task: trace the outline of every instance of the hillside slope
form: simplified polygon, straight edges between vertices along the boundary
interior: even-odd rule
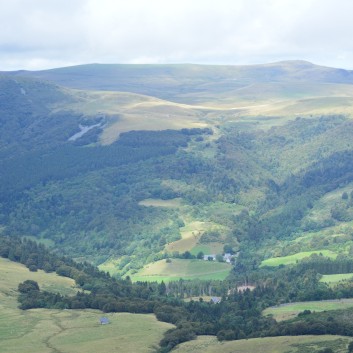
[[[325,220],[311,215],[312,210],[320,212],[321,203],[328,193],[339,192],[353,181],[351,164],[353,131],[350,116],[353,99],[352,72],[320,67],[304,62],[283,62],[274,64],[240,67],[180,65],[159,66],[109,65],[91,65],[38,72],[15,72],[1,76],[0,191],[1,195],[0,216],[1,229],[6,234],[35,237],[52,245],[57,251],[66,252],[78,259],[88,259],[97,263],[114,263],[114,272],[134,274],[147,263],[170,257],[183,257],[188,250],[195,257],[199,252],[222,253],[224,246],[243,251],[244,256],[256,256],[258,266],[264,258],[292,255],[304,250],[291,242],[311,230],[321,231],[350,222],[350,204],[325,203]],[[329,242],[324,246],[325,250],[346,252],[351,243],[348,230],[342,232],[347,236],[342,246]],[[129,85],[130,92],[84,90],[76,88],[104,88],[127,90]],[[75,88],[67,88],[43,81],[44,77]],[[248,106],[229,107],[230,102],[253,102]],[[193,105],[163,100],[167,96],[175,101],[190,101]],[[312,243],[307,250],[319,251],[323,248]],[[159,206],[169,202],[172,207]],[[190,226],[204,224],[202,228]]]

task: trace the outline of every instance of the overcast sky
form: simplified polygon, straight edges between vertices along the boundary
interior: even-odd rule
[[[300,59],[323,65],[353,69],[353,1],[349,0],[0,0],[0,70],[41,69],[87,63],[190,63],[213,64],[248,64],[272,62],[281,60]]]

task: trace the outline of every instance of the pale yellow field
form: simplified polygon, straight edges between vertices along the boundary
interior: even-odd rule
[[[194,221],[189,223],[181,229],[181,239],[174,242],[168,244],[164,249],[168,252],[178,251],[181,252],[190,251],[197,243],[202,234],[207,228],[206,222]]]
[[[204,98],[202,93],[184,93],[179,97],[179,101],[187,102],[188,104],[169,101],[150,96],[126,92],[102,91],[85,91],[73,89],[63,88],[64,92],[72,96],[73,103],[57,104],[52,107],[54,111],[65,111],[70,110],[90,116],[104,115],[107,119],[100,138],[101,144],[110,144],[117,140],[121,133],[133,130],[153,130],[174,129],[215,126],[221,121],[256,121],[260,129],[282,124],[289,119],[292,119],[299,115],[304,116],[328,114],[344,114],[349,116],[353,115],[353,90],[351,85],[343,84],[289,83],[266,82],[268,83],[252,83],[234,90],[215,93]]]
[[[184,226],[186,227],[181,228],[181,239],[174,242],[168,244],[164,249],[168,252],[178,251],[181,252],[189,251],[198,244],[199,239],[204,232],[212,227],[212,224],[210,223],[198,221],[191,221]]]
[[[175,353],[259,353],[291,353],[312,352],[316,352],[322,348],[331,347],[335,353],[346,353],[348,344],[351,340],[351,338],[339,336],[322,335],[324,336],[288,336],[278,337],[258,338],[245,340],[218,342],[214,336],[199,336],[197,340],[187,342],[180,345],[172,351]],[[301,349],[306,349],[305,351]]]
[[[33,280],[37,281],[41,289],[54,292],[59,292],[62,294],[74,295],[78,289],[75,285],[75,281],[73,279],[59,276],[54,273],[46,273],[40,269],[36,272],[31,272],[23,265],[0,257],[0,295],[12,295],[16,294],[18,284],[26,280]]]
[[[0,327],[0,352],[13,353],[45,353],[59,352],[64,353],[94,353],[98,352],[105,353],[136,352],[152,352],[162,338],[164,332],[174,326],[157,321],[154,315],[131,314],[127,313],[103,314],[99,311],[89,310],[54,310],[38,309],[22,312],[18,309],[1,310],[1,322],[12,320],[11,326]],[[103,315],[111,321],[109,325],[100,325],[99,320]]]
[[[110,92],[69,90],[76,101],[70,105],[67,105],[63,107],[59,105],[55,107],[57,110],[64,109],[72,109],[73,111],[93,116],[104,115],[107,123],[101,136],[101,142],[103,145],[110,144],[117,140],[121,133],[133,130],[153,130],[176,129],[200,127],[205,127],[209,124],[199,118],[203,115],[196,107],[167,101],[153,97],[125,92]]]

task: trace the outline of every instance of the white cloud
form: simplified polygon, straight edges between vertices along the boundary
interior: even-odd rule
[[[256,63],[290,59],[305,59],[321,64],[353,68],[353,43],[350,37],[353,30],[353,23],[350,18],[353,11],[353,3],[349,0],[202,0],[25,0],[0,0],[0,70],[29,68],[36,69],[91,62],[132,63],[175,63],[184,62],[225,64]]]

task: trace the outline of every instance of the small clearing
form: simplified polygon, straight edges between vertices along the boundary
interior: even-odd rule
[[[317,250],[313,251],[301,252],[291,255],[282,257],[278,257],[270,258],[265,260],[261,263],[260,267],[268,266],[273,267],[283,265],[287,265],[294,264],[298,261],[310,256],[310,255],[315,254],[319,255],[322,254],[323,256],[335,259],[337,257],[337,253],[334,252],[329,250]]]
[[[348,308],[353,307],[353,299],[342,299],[338,300],[329,300],[317,301],[303,302],[299,302],[284,304],[275,307],[271,307],[264,310],[263,315],[272,315],[276,321],[282,321],[294,318],[301,312],[305,310],[309,310],[313,312],[317,312],[333,310],[344,309]]]
[[[182,206],[182,199],[180,198],[176,198],[167,200],[159,199],[154,199],[151,198],[140,201],[138,204],[142,206],[151,207],[158,207],[173,208],[177,208]]]
[[[320,280],[320,282],[323,282],[328,284],[331,286],[333,286],[339,283],[340,282],[347,281],[353,279],[353,273],[346,273],[344,274],[339,274],[325,275],[324,274]]]

